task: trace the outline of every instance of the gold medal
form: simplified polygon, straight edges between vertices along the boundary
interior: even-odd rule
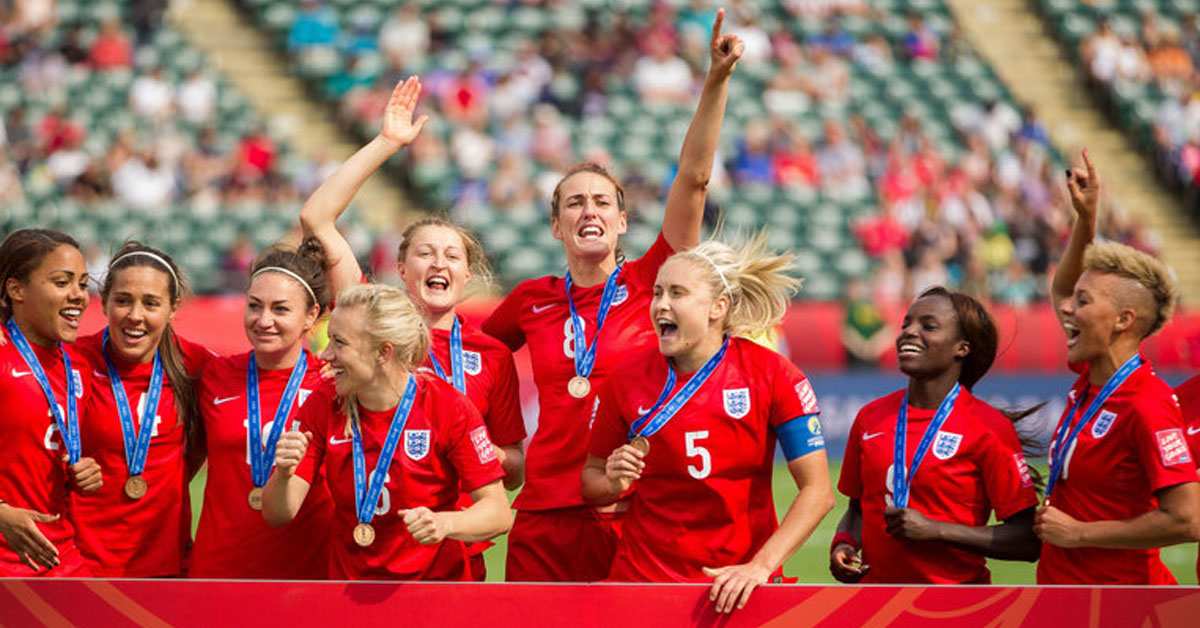
[[[650,441],[645,437],[640,435],[633,438],[630,443],[632,447],[642,452],[643,456],[649,453],[650,447]]]
[[[254,487],[249,493],[248,501],[251,508],[257,511],[261,511],[263,507],[263,489],[260,487]]]
[[[370,524],[364,523],[358,523],[353,530],[353,538],[356,544],[361,547],[368,547],[373,544],[375,537],[375,530]]]
[[[144,478],[140,475],[136,475],[128,478],[124,485],[124,493],[131,499],[136,500],[140,499],[146,495],[148,489],[148,485]]]
[[[577,375],[569,380],[568,387],[569,394],[573,397],[579,399],[585,398],[589,393],[591,389],[590,383],[588,379]]]

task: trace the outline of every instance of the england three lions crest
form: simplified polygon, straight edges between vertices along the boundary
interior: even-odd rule
[[[963,435],[944,431],[939,431],[935,442],[933,446],[933,452],[936,458],[942,460],[946,460],[954,456],[958,450],[962,441]]]
[[[1109,432],[1117,417],[1116,413],[1106,410],[1102,410],[1093,423],[1091,431],[1092,437],[1096,439],[1102,438]]]
[[[749,392],[749,388],[740,388],[736,389],[725,389],[723,392],[724,409],[728,416],[734,419],[740,419],[744,417],[749,413],[751,405]]]
[[[469,375],[476,376],[480,374],[482,369],[482,361],[480,353],[471,351],[463,351],[463,364],[464,372]]]
[[[404,449],[406,454],[410,459],[415,461],[423,459],[429,453],[430,443],[430,430],[405,430],[404,435]]]

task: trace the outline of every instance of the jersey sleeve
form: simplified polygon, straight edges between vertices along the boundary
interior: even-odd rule
[[[775,428],[798,417],[815,416],[820,414],[819,404],[810,382],[801,370],[785,358],[772,352],[771,356],[776,359],[777,365],[770,387],[771,401],[769,419],[770,425]]]
[[[860,499],[863,494],[863,486],[861,474],[861,445],[862,425],[866,408],[863,408],[856,417],[850,429],[841,468],[838,484],[839,492],[851,499]]]
[[[1197,481],[1195,462],[1186,440],[1186,432],[1180,411],[1172,395],[1151,393],[1139,395],[1129,422],[1130,437],[1142,467],[1145,471],[1150,489],[1154,491],[1191,481]]]
[[[319,473],[326,450],[328,436],[332,431],[331,426],[336,417],[341,416],[337,409],[337,399],[320,388],[299,410],[298,420],[302,429],[312,434],[305,456],[297,468],[295,474],[312,484]]]
[[[449,410],[450,416],[446,417],[448,425],[445,455],[457,472],[463,489],[468,492],[473,491],[495,481],[503,479],[505,475],[496,455],[491,438],[480,414],[467,397],[447,387],[452,392],[453,400],[450,404],[445,398],[437,400],[439,411]]]
[[[1195,376],[1174,390],[1180,406],[1190,451],[1194,456],[1200,454],[1200,376]]]
[[[183,357],[185,369],[190,376],[194,378],[198,378],[209,362],[219,356],[207,348],[199,344],[177,336],[177,344]]]
[[[484,322],[481,327],[484,332],[506,344],[510,350],[515,351],[526,343],[525,334],[519,323],[521,311],[525,303],[524,292],[521,286],[517,286],[496,308]]]
[[[607,382],[602,384],[598,393],[598,403],[595,419],[592,425],[588,450],[591,455],[605,460],[613,450],[628,442],[628,426],[621,415],[617,398],[613,391],[613,386]]]
[[[499,446],[507,446],[519,443],[525,439],[526,433],[521,408],[519,390],[519,381],[513,357],[508,351],[497,351],[497,371],[495,387],[491,392],[488,414],[485,421],[494,443]]]
[[[675,252],[661,231],[655,241],[642,257],[626,263],[624,272],[628,273],[631,279],[645,285],[652,285],[661,266]]]
[[[1024,510],[1037,505],[1037,496],[1032,478],[1015,429],[1011,425],[999,424],[1004,418],[998,416],[996,424],[986,432],[986,436],[982,441],[980,467],[988,500],[998,520],[1004,520]]]

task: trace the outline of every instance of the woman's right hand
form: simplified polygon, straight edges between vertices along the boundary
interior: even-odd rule
[[[418,136],[428,119],[428,115],[423,115],[414,122],[413,115],[422,87],[418,77],[411,76],[395,87],[387,103],[379,136],[398,150],[408,145]]]
[[[640,478],[645,466],[644,453],[631,445],[627,444],[614,450],[606,460],[605,467],[605,475],[618,494],[623,493],[631,487],[632,483]]]
[[[834,578],[840,582],[850,584],[858,583],[869,571],[870,567],[862,562],[860,551],[845,543],[839,543],[830,553],[830,571]]]
[[[49,569],[59,565],[59,556],[57,548],[45,536],[36,524],[53,522],[59,519],[62,515],[51,515],[17,507],[6,504],[0,504],[0,531],[11,550],[17,554],[21,561],[35,571],[39,571],[39,564]]]
[[[282,473],[284,477],[292,477],[300,463],[304,459],[308,444],[312,438],[312,432],[289,431],[282,435],[276,445],[275,468]]]
[[[1098,212],[1101,192],[1101,183],[1097,173],[1086,149],[1081,152],[1084,168],[1072,168],[1067,170],[1067,184],[1068,192],[1073,208],[1078,216],[1085,219],[1094,220]]]

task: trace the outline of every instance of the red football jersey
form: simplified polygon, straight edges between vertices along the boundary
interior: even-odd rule
[[[771,488],[777,428],[791,420],[820,412],[805,374],[780,355],[744,338],[733,338],[723,359],[687,404],[649,440],[651,444],[642,478],[636,482],[610,579],[620,581],[675,582],[711,581],[702,572],[702,567],[718,567],[748,562],[778,526]],[[613,450],[629,441],[628,428],[656,402],[667,379],[667,362],[656,349],[626,356],[625,368],[605,383],[590,443],[590,454],[606,459]],[[819,419],[809,416],[807,428],[812,438],[821,439]],[[679,374],[672,394],[684,386],[692,374]]]
[[[588,426],[594,415],[597,389],[610,375],[627,366],[629,354],[658,346],[648,311],[659,266],[674,252],[662,234],[642,258],[626,263],[617,282],[618,289],[601,334],[594,369],[590,376],[591,394],[578,400],[567,392],[568,381],[576,375],[574,363],[576,344],[562,276],[548,276],[520,283],[484,323],[483,330],[515,350],[528,343],[538,394],[538,425],[526,452],[526,483],[514,506],[519,509],[542,510],[583,505],[578,478],[587,453]],[[589,345],[595,340],[595,323],[604,284],[573,289],[573,298]]]
[[[1195,465],[1186,444],[1185,426],[1172,390],[1144,363],[1110,396],[1088,427],[1081,430],[1068,457],[1049,503],[1080,521],[1129,520],[1159,506],[1154,492],[1182,483],[1197,480]],[[1159,549],[1133,550],[1090,548],[1063,549],[1044,542],[1037,572],[1039,584],[1174,584],[1176,580],[1160,559]],[[1067,407],[1058,425],[1067,419],[1075,400],[1083,396],[1080,408],[1085,409],[1101,388],[1088,384],[1088,368],[1085,364],[1069,393]]]
[[[1187,439],[1190,451],[1195,455],[1200,454],[1200,376],[1194,376],[1174,390],[1180,407],[1185,425]],[[1200,558],[1197,560],[1197,576],[1200,580]]]
[[[503,343],[484,333],[477,327],[460,320],[462,337],[466,395],[482,416],[493,444],[500,446],[516,445],[524,441],[526,434],[520,404],[518,378],[512,353]],[[452,372],[449,351],[450,329],[433,329],[431,333],[433,351],[443,372],[449,377]],[[471,555],[479,554],[491,546],[492,542],[470,543],[467,548]],[[469,493],[464,491],[459,500],[459,506],[464,509],[472,504]],[[421,370],[437,375],[431,362],[427,357]]]
[[[208,458],[208,473],[202,510],[189,570],[190,577],[309,579],[324,578],[327,572],[328,533],[332,512],[329,496],[323,485],[315,486],[294,521],[281,528],[269,527],[260,512],[249,507],[248,496],[253,487],[247,439],[247,417],[246,380],[249,352],[215,359],[207,365],[200,379],[199,404],[205,427]],[[259,381],[263,439],[269,434],[275,412],[292,370],[260,370]],[[320,375],[321,362],[309,353],[307,370],[295,402],[301,408],[311,393],[323,385]],[[301,421],[299,408],[292,408],[286,430],[309,430],[313,427]]]
[[[468,398],[435,376],[417,372],[418,384],[416,397],[393,458],[371,524],[377,533],[374,543],[365,549],[356,544],[351,533],[357,524],[352,441],[342,403],[328,387],[318,392],[313,402],[303,407],[302,420],[314,434],[306,455],[296,473],[317,488],[322,471],[334,503],[334,518],[327,531],[331,538],[330,578],[348,579],[469,580],[466,546],[460,541],[448,539],[435,546],[419,545],[408,532],[399,510],[423,506],[435,511],[455,511],[460,489],[472,491],[504,477],[482,419]],[[359,406],[360,425],[368,481],[374,470],[395,409],[373,413]]]
[[[53,515],[59,513],[62,517],[53,522],[36,524],[49,541],[57,547],[63,562],[58,567],[36,573],[23,563],[0,535],[0,577],[33,577],[37,575],[88,575],[71,573],[81,560],[76,545],[76,527],[70,514],[68,500],[69,473],[67,465],[62,459],[66,450],[42,390],[5,329],[5,345],[0,348],[0,409],[0,432],[3,436],[3,455],[0,459],[0,498],[10,506]],[[47,376],[56,399],[65,414],[66,376],[60,350],[45,348],[31,342],[31,346]],[[72,362],[81,435],[88,420],[86,402],[91,393],[91,374],[86,360],[69,344],[67,350]],[[81,436],[85,453],[88,446],[86,436]]]
[[[999,521],[1037,505],[1037,497],[1014,426],[1002,413],[962,388],[953,411],[935,437],[910,486],[909,506],[931,519],[969,526],[986,526],[993,511]],[[871,566],[864,583],[989,583],[991,578],[983,556],[947,543],[902,541],[887,533],[883,511],[892,503],[894,448],[897,418],[905,391],[900,390],[866,404],[859,412],[849,434],[838,489],[848,497],[859,500],[863,511],[862,540],[863,561]],[[909,406],[906,439],[908,465],[937,410]]]
[[[133,500],[124,494],[124,483],[129,477],[121,426],[103,354],[103,331],[78,340],[77,347],[86,358],[94,380],[93,391],[89,398],[88,421],[81,426],[84,455],[95,459],[104,471],[104,484],[98,492],[89,494],[71,493],[72,508],[77,525],[77,542],[94,574],[109,577],[142,577],[175,576],[182,574],[185,549],[190,541],[191,512],[186,473],[185,427],[177,416],[173,389],[165,373],[143,476],[147,483],[147,492],[141,499]],[[154,364],[129,364],[113,359],[133,412],[134,425],[139,427]],[[178,338],[186,371],[194,379],[213,354],[199,345]]]

